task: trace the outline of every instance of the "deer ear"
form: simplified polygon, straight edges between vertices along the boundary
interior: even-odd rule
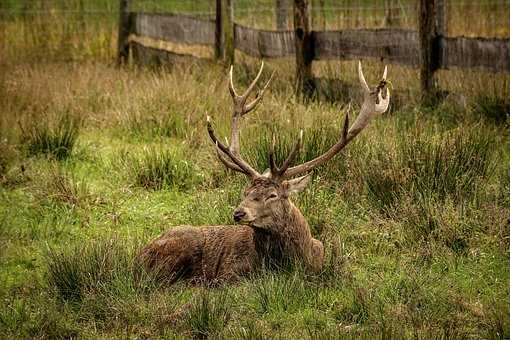
[[[290,180],[284,182],[283,185],[286,191],[287,195],[289,195],[293,193],[297,193],[301,191],[306,188],[306,187],[309,183],[311,179],[311,175],[309,174],[307,175]]]

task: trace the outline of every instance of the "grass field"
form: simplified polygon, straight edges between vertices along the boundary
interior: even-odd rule
[[[12,42],[0,46],[0,338],[318,338],[510,338],[510,101],[510,77],[471,71],[441,71],[440,86],[453,92],[434,109],[418,105],[417,71],[390,65],[389,72],[394,94],[391,110],[375,122],[341,155],[314,173],[310,188],[293,199],[312,227],[313,236],[325,243],[326,265],[320,275],[308,275],[299,268],[260,272],[237,283],[208,287],[181,283],[162,287],[133,262],[138,249],[163,231],[180,224],[230,224],[246,180],[242,176],[228,172],[218,163],[205,131],[205,112],[212,116],[219,134],[228,136],[230,108],[225,68],[217,63],[179,64],[170,69],[118,68],[114,67],[115,28],[101,24],[89,34],[95,38],[79,41],[85,48],[60,49],[57,41],[68,41],[58,33],[49,34],[52,54],[38,60],[45,49],[22,34],[26,23],[2,22],[2,34]],[[299,161],[309,160],[337,140],[345,112],[357,115],[360,93],[355,83],[355,62],[317,62],[313,73],[321,77],[318,98],[304,105],[294,96],[291,61],[269,61],[265,78],[275,69],[276,77],[261,106],[247,117],[242,130],[242,152],[260,171],[267,167],[266,155],[272,131],[278,131],[278,156],[290,149],[297,129],[304,128],[304,144]],[[235,76],[238,87],[245,87],[257,70],[258,62],[239,55]],[[381,63],[364,60],[365,74],[372,84],[381,73]],[[19,53],[24,45],[31,53]],[[343,81],[328,81],[326,75]]]

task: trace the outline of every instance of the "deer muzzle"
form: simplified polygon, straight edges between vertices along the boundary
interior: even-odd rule
[[[239,222],[246,218],[246,212],[242,209],[236,209],[234,212],[234,216],[233,214],[234,220],[235,222]]]

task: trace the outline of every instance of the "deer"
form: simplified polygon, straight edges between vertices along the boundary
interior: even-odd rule
[[[275,138],[270,146],[268,152],[269,169],[261,173],[256,170],[241,157],[240,150],[240,119],[257,107],[270,83],[274,73],[250,102],[248,100],[263,72],[263,61],[259,72],[243,94],[238,94],[233,83],[233,66],[230,67],[228,87],[233,103],[230,143],[225,144],[216,136],[211,119],[207,115],[207,128],[208,134],[214,145],[218,159],[226,168],[244,174],[250,182],[244,190],[242,201],[233,213],[233,220],[239,224],[214,226],[180,226],[171,228],[145,246],[138,255],[147,270],[157,272],[159,277],[172,282],[181,279],[202,282],[230,281],[249,275],[266,264],[278,266],[288,263],[299,264],[312,273],[320,273],[324,262],[324,247],[322,242],[312,237],[311,229],[302,213],[292,202],[290,197],[306,188],[311,179],[311,173],[313,169],[329,161],[349,144],[369,123],[373,118],[383,113],[388,109],[390,97],[386,79],[388,67],[385,67],[382,79],[372,91],[367,84],[359,61],[358,66],[358,75],[364,97],[359,114],[349,129],[349,114],[346,114],[339,140],[324,153],[311,160],[299,165],[292,165],[302,145],[303,129],[299,134],[294,146],[286,159],[278,167],[275,157]]]

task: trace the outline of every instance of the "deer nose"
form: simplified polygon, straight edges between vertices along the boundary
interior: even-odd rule
[[[237,222],[241,221],[246,215],[246,213],[244,211],[240,210],[236,210],[234,213],[234,221]]]

